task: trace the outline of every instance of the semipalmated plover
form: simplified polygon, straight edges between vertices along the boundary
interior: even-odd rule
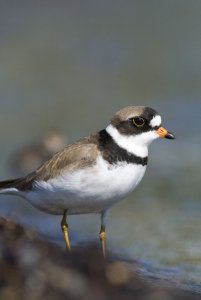
[[[154,110],[148,107],[138,106],[131,106],[122,109],[115,114],[110,123],[105,129],[90,135],[68,146],[59,152],[33,172],[22,178],[0,182],[0,193],[5,194],[16,195],[24,198],[34,206],[39,209],[50,214],[55,214],[62,215],[61,226],[67,250],[70,251],[70,245],[68,234],[67,215],[93,213],[98,213],[101,217],[101,227],[99,235],[103,255],[105,255],[105,238],[106,216],[109,209],[116,203],[131,193],[141,180],[146,170],[148,157],[148,147],[152,141],[160,137],[162,138],[173,139],[174,135],[161,126],[161,116]]]

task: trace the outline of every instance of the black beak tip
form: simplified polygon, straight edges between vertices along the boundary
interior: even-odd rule
[[[175,139],[175,137],[172,133],[168,132],[165,136],[166,139]]]

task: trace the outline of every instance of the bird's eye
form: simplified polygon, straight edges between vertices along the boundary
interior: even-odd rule
[[[145,123],[145,119],[141,117],[134,117],[132,120],[134,124],[138,127],[142,127]]]

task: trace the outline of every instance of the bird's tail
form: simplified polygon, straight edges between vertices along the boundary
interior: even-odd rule
[[[0,181],[0,194],[18,194],[19,190],[18,189],[19,184],[22,180],[22,178],[18,178],[16,179],[8,180],[4,181]]]

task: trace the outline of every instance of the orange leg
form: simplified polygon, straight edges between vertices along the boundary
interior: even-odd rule
[[[105,252],[106,254],[105,247],[106,234],[105,231],[105,225],[101,225],[101,227],[99,235],[101,246],[101,251],[104,258],[105,258]]]
[[[67,221],[67,210],[65,210],[63,216],[62,220],[61,221],[61,227],[63,234],[64,239],[67,251],[69,254],[71,251],[71,250],[69,238],[68,229],[68,225],[66,219]]]

